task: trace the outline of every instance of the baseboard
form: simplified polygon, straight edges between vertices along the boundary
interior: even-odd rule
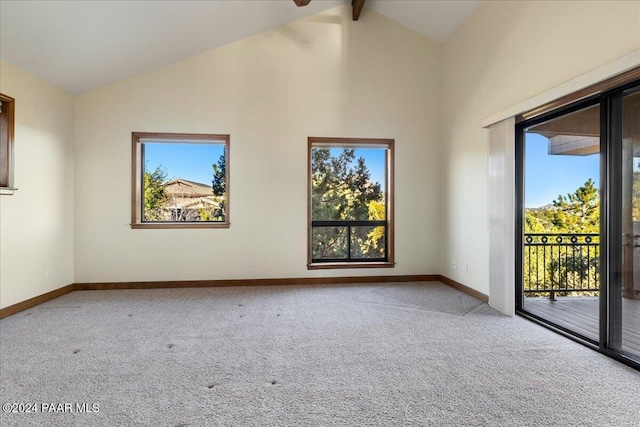
[[[172,281],[120,282],[86,283],[77,283],[60,288],[10,306],[0,309],[0,319],[38,305],[74,291],[91,290],[149,289],[174,288],[192,288],[215,287],[248,286],[306,285],[326,285],[349,284],[378,283],[417,282],[439,281],[488,304],[489,297],[482,293],[441,275],[396,275],[394,276],[362,276],[340,277],[294,278],[272,279],[240,279],[218,280]]]
[[[63,287],[62,287],[46,293],[29,299],[13,305],[0,309],[0,319],[1,319],[27,309],[41,304],[59,297],[75,290],[74,285],[68,285]]]
[[[485,303],[489,303],[489,296],[481,292],[475,290],[467,286],[453,280],[443,275],[439,275],[439,280],[449,286],[454,288],[475,298]]]
[[[288,285],[324,285],[370,283],[414,282],[421,281],[440,281],[458,290],[484,302],[488,303],[489,298],[486,294],[482,293],[442,275],[398,275],[394,276],[362,276],[340,277],[298,278],[263,279],[239,279],[217,280],[175,281],[115,282],[93,283],[74,283],[74,290],[103,290],[136,289],[182,288],[220,287],[243,286],[265,286]]]
[[[370,283],[408,282],[425,281],[435,281],[439,280],[440,275],[398,275],[394,276],[367,276],[300,278],[262,279],[239,279],[217,280],[171,281],[118,282],[90,283],[78,283],[74,284],[74,290],[107,290],[130,289],[185,288],[220,287],[243,286],[266,286],[289,285],[324,285]]]

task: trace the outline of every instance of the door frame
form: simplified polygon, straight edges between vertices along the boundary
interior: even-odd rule
[[[620,191],[622,182],[622,128],[621,124],[622,98],[629,89],[640,88],[640,79],[602,93],[585,98],[539,115],[527,120],[518,121],[515,126],[515,285],[515,313],[564,335],[573,340],[587,346],[634,368],[640,370],[640,362],[612,349],[621,342],[622,309],[621,304],[621,286],[611,286],[612,283],[619,283],[622,263],[621,246],[621,229],[622,195]],[[524,306],[523,277],[524,255],[523,250],[524,228],[524,208],[525,130],[530,127],[579,110],[600,104],[600,172],[599,183],[600,205],[600,283],[599,340],[595,341],[526,311]]]

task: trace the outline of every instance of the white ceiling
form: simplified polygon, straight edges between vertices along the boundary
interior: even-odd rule
[[[472,13],[480,4],[483,0],[366,0],[365,5],[386,16],[428,37],[441,43],[445,42]]]
[[[0,59],[26,71],[71,94],[80,94],[212,49],[348,2],[344,0],[313,0],[308,6],[299,8],[290,0],[232,0],[202,1],[180,0],[160,1],[138,0],[108,1],[87,0],[83,1],[22,1],[0,0]],[[439,42],[445,41],[476,8],[482,1],[426,0],[368,0],[359,20],[366,26],[367,6]]]

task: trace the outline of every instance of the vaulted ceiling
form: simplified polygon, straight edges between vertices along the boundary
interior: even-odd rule
[[[297,7],[292,0],[144,1],[23,1],[1,0],[0,5],[0,59],[26,71],[71,94],[80,94],[212,49],[349,2],[342,0],[314,0],[307,6]],[[438,42],[444,42],[478,6],[482,1],[423,0],[366,0],[359,22],[365,26],[368,7]]]

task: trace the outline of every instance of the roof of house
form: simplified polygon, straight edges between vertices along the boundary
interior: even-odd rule
[[[165,183],[164,185],[167,192],[175,197],[189,198],[198,197],[213,197],[213,190],[212,186],[197,182],[187,180],[180,178],[175,178]]]

